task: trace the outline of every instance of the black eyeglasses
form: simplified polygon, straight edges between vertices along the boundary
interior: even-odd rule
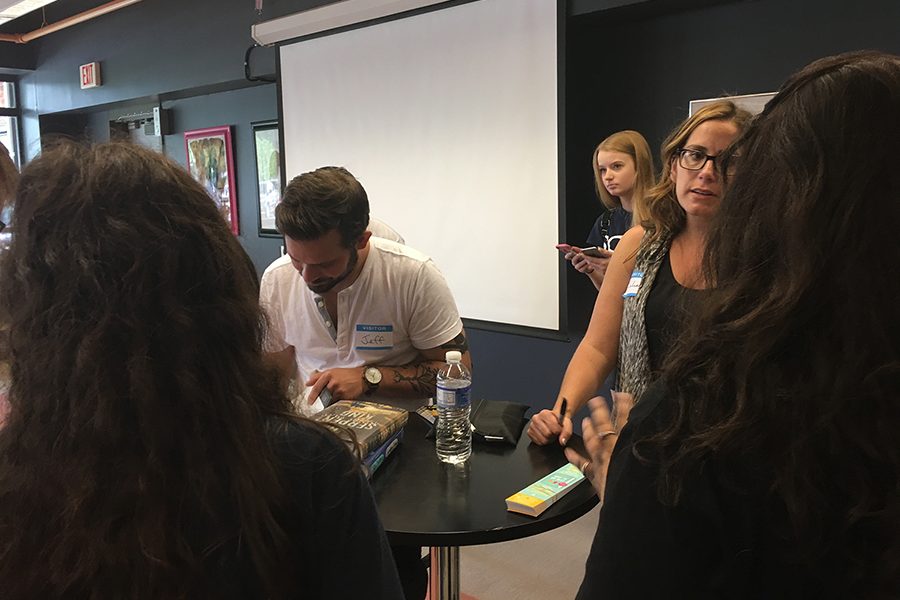
[[[678,152],[678,162],[681,167],[688,170],[699,170],[703,169],[708,161],[712,161],[715,168],[722,165],[715,162],[721,155],[711,156],[700,150],[690,149],[680,149]]]

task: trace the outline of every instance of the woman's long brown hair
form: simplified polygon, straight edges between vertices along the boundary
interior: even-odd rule
[[[0,302],[9,318],[12,375],[11,412],[0,434],[0,583],[3,598],[192,598],[217,596],[215,564],[209,564],[220,548],[244,548],[264,594],[283,598],[290,590],[292,545],[277,517],[287,500],[265,431],[267,416],[289,413],[289,404],[260,351],[266,323],[257,301],[257,279],[251,263],[202,188],[181,167],[148,150],[121,142],[89,147],[67,143],[45,152],[24,170],[17,191],[13,243],[2,259]]]
[[[674,421],[660,436],[637,443],[638,456],[662,459],[661,498],[677,503],[686,477],[712,458],[742,481],[739,468],[763,475],[764,492],[784,518],[769,524],[782,534],[790,560],[810,571],[833,597],[896,597],[900,573],[900,281],[898,276],[900,209],[900,57],[870,52],[843,55],[815,61],[790,79],[733,149],[737,172],[727,189],[705,256],[707,277],[716,283],[700,315],[667,363],[664,375],[674,395]]]

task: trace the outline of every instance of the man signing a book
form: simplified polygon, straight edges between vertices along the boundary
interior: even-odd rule
[[[320,411],[324,402],[361,398],[389,403],[404,399],[407,408],[434,396],[436,375],[448,350],[461,350],[464,364],[471,367],[468,345],[455,301],[442,274],[430,258],[407,246],[373,236],[369,228],[369,203],[364,188],[345,168],[324,167],[293,178],[276,208],[276,226],[284,236],[286,254],[269,265],[261,280],[260,300],[271,321],[265,347],[287,381],[296,378],[299,408],[307,413]],[[418,549],[403,549],[393,548],[408,600],[418,600],[425,595],[424,570],[420,588],[410,585],[407,576],[414,562],[421,566]],[[405,550],[416,550],[404,558]]]

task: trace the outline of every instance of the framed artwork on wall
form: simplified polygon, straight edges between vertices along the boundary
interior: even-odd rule
[[[259,230],[259,235],[263,237],[281,237],[275,226],[275,208],[280,199],[282,186],[280,155],[279,130],[277,121],[266,121],[251,124],[253,129],[257,176]]]
[[[239,232],[234,161],[231,129],[230,125],[189,131],[184,132],[187,160],[189,173],[206,189],[218,207],[220,212],[236,236]]]
[[[691,100],[689,104],[689,116],[694,114],[698,110],[704,106],[720,100],[731,100],[739,108],[746,110],[754,115],[761,113],[767,103],[775,96],[775,92],[768,92],[766,93],[760,93],[712,98],[695,100]]]

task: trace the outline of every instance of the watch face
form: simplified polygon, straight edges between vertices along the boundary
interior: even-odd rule
[[[376,386],[382,379],[382,374],[379,369],[372,367],[368,367],[365,372],[365,377],[366,381]]]

